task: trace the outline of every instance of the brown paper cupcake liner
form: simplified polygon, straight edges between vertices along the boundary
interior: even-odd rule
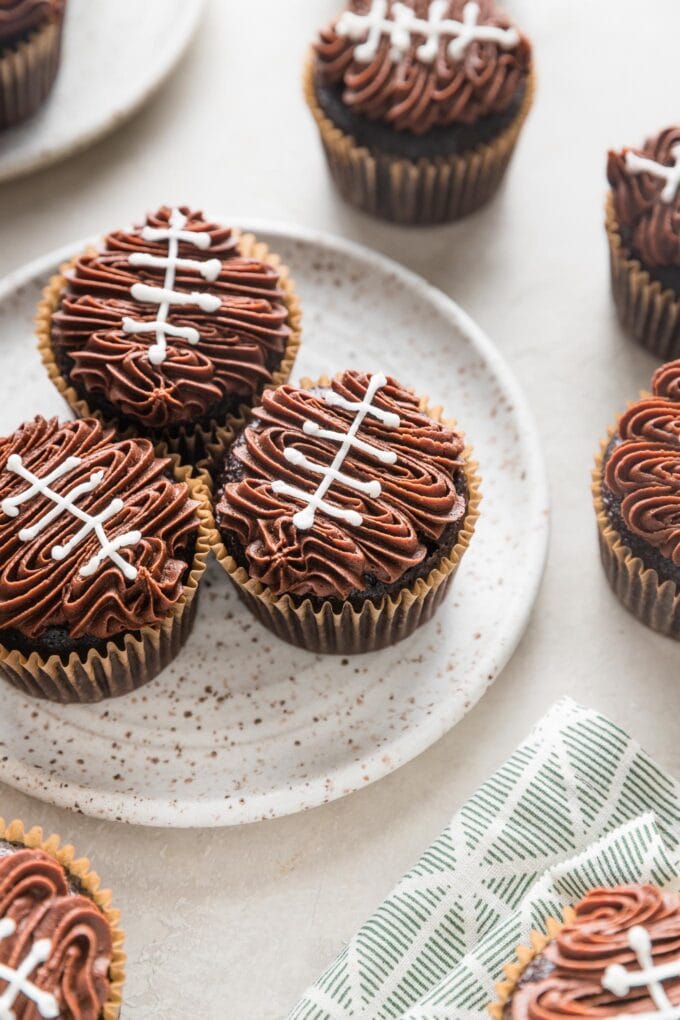
[[[204,477],[193,477],[191,468],[180,464],[176,454],[174,458],[174,474],[177,481],[185,481],[190,491],[190,497],[199,501],[197,512],[199,526],[193,562],[184,586],[183,594],[160,624],[150,625],[108,641],[103,652],[91,647],[84,659],[75,651],[65,661],[58,655],[45,657],[34,651],[28,655],[0,644],[0,670],[6,679],[25,694],[61,703],[91,703],[127,694],[152,680],[175,658],[191,632],[196,610],[199,583],[207,564],[214,527],[207,484]]]
[[[110,986],[109,995],[101,1014],[101,1020],[119,1020],[122,1003],[122,991],[125,979],[126,955],[124,951],[124,936],[120,921],[120,912],[112,907],[112,892],[101,888],[101,881],[97,873],[93,871],[87,858],[76,858],[73,846],[69,845],[62,846],[60,837],[54,834],[45,839],[41,828],[34,827],[26,831],[22,822],[17,819],[7,824],[0,817],[0,839],[32,849],[40,849],[56,861],[64,870],[82,888],[84,895],[91,899],[105,917],[111,929],[113,950],[109,974]]]
[[[654,569],[646,566],[625,543],[607,516],[602,499],[602,477],[604,454],[616,430],[611,428],[608,438],[603,442],[595,463],[592,479],[592,490],[597,522],[601,560],[612,589],[625,607],[639,620],[654,630],[673,638],[680,639],[680,588],[671,580],[662,581]]]
[[[0,55],[0,130],[11,127],[30,117],[43,103],[51,90],[59,67],[63,19],[63,15],[56,19],[50,19],[27,38],[13,45]]]
[[[317,610],[308,598],[299,605],[287,594],[276,596],[268,588],[249,576],[245,568],[239,566],[226,549],[216,524],[213,533],[213,547],[219,562],[228,574],[240,597],[261,623],[285,641],[321,654],[352,654],[373,651],[392,645],[413,633],[418,627],[430,620],[445,597],[464,553],[471,541],[479,514],[480,481],[470,447],[466,447],[463,456],[468,489],[468,508],[454,547],[427,576],[416,580],[396,593],[384,596],[376,603],[367,599],[359,610],[346,602],[339,613],[327,602]],[[421,398],[421,409],[432,418],[453,429],[456,423],[443,417],[441,408],[431,408],[426,398]],[[304,378],[299,385],[304,388],[331,385],[328,377],[314,381]],[[232,437],[224,435],[220,447],[226,450]]]
[[[523,974],[531,963],[545,950],[548,945],[557,935],[563,926],[573,922],[575,915],[571,908],[566,908],[562,922],[550,917],[545,921],[546,929],[545,933],[534,930],[529,934],[530,944],[518,946],[516,950],[516,959],[504,966],[505,979],[496,985],[497,1001],[488,1007],[488,1011],[493,1020],[502,1020],[505,1009],[516,989]]]
[[[672,289],[664,288],[660,282],[651,278],[650,274],[637,259],[631,257],[623,242],[618,221],[615,212],[613,198],[610,192],[606,202],[606,229],[609,242],[612,292],[620,323],[630,337],[664,361],[680,358],[680,300]]]
[[[497,190],[510,162],[522,127],[532,105],[535,91],[535,73],[530,73],[523,102],[514,120],[493,140],[464,153],[413,160],[359,146],[354,138],[337,127],[318,103],[315,84],[315,61],[313,53],[308,57],[304,74],[304,95],[318,127],[331,175],[343,198],[350,204],[368,213],[396,223],[411,225],[431,225],[454,221],[473,212],[490,200]]]
[[[63,374],[57,360],[52,340],[52,317],[57,308],[66,283],[65,273],[73,267],[79,255],[62,266],[59,273],[52,277],[43,292],[36,316],[36,327],[39,351],[48,375],[77,417],[95,417],[107,425],[114,426],[122,437],[140,436],[164,443],[171,452],[176,453],[186,462],[194,464],[205,458],[207,449],[214,441],[218,431],[229,427],[233,418],[241,422],[249,407],[245,402],[233,414],[205,423],[179,425],[170,430],[151,430],[135,423],[130,419],[108,417],[100,408],[90,406]],[[280,275],[280,286],[288,313],[288,322],[291,332],[281,364],[273,374],[268,386],[277,387],[288,380],[301,343],[301,305],[288,269],[277,255],[270,252],[266,244],[259,242],[253,235],[236,233],[242,254],[265,262],[276,269]]]

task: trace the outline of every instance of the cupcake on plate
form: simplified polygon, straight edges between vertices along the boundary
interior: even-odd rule
[[[499,1001],[489,1009],[494,1020],[555,1020],[571,1018],[590,1020],[626,1017],[671,1019],[680,1013],[680,896],[651,885],[636,884],[591,890],[561,922],[547,921],[548,934],[534,932],[531,946],[518,948],[517,961],[506,966],[508,979],[498,986]]]
[[[319,36],[305,70],[305,95],[319,130],[332,176],[342,196],[350,203],[370,213],[400,224],[433,224],[455,220],[479,208],[494,195],[506,171],[533,98],[534,84],[530,43],[492,0],[351,0],[345,10]]]
[[[0,672],[24,693],[61,702],[89,702],[126,693],[153,678],[176,655],[192,626],[198,584],[209,550],[211,516],[203,485],[175,459],[157,456],[149,439],[118,439],[97,420],[85,419],[64,423],[37,417],[0,440]]]
[[[680,356],[680,127],[674,126],[649,139],[642,148],[625,148],[619,152],[609,152],[608,178],[611,189],[607,199],[606,224],[609,243],[613,295],[620,321],[629,336],[664,360]]]
[[[676,638],[680,638],[680,444],[680,360],[663,365],[652,378],[652,394],[645,394],[623,414],[605,442],[597,459],[593,479],[593,491],[603,565],[613,589],[626,607],[643,622],[654,629]]]
[[[376,650],[406,637],[431,617],[445,595],[474,529],[479,501],[478,480],[462,435],[411,390],[385,375],[346,370],[332,379],[266,391],[251,420],[228,451],[216,483],[216,553],[244,601],[264,624],[287,641],[321,653],[352,653]]]
[[[60,1020],[118,1020],[121,1008],[121,996],[125,973],[125,958],[119,912],[111,907],[111,892],[100,889],[100,878],[91,870],[88,859],[76,859],[73,846],[62,846],[57,834],[45,839],[39,827],[27,832],[19,820],[6,824],[0,818],[0,1015],[18,1020],[53,1018]]]
[[[11,127],[30,117],[44,102],[52,88],[59,67],[62,32],[66,0],[4,0],[0,5],[0,129]]]
[[[98,246],[77,256],[48,284],[38,312],[38,338],[43,361],[53,381],[78,416],[96,416],[127,434],[139,434],[168,444],[169,448],[194,462],[204,456],[206,443],[216,432],[241,417],[265,388],[287,380],[299,345],[300,308],[286,269],[265,245],[185,207],[163,207],[137,226],[108,234]]]

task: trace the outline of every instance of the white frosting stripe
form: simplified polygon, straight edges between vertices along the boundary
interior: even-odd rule
[[[132,253],[128,260],[132,266],[152,266],[165,269],[165,276],[162,288],[139,282],[131,286],[131,297],[141,303],[150,303],[159,305],[157,318],[150,322],[124,317],[122,325],[123,332],[137,334],[156,333],[156,342],[149,347],[148,357],[152,364],[159,365],[165,361],[167,354],[167,337],[177,337],[195,345],[201,340],[198,330],[192,327],[176,327],[167,322],[172,306],[196,307],[205,312],[214,313],[221,307],[221,299],[216,295],[197,292],[181,292],[174,289],[177,270],[182,268],[196,270],[208,281],[216,280],[221,270],[221,263],[219,259],[204,261],[179,258],[179,242],[190,243],[200,250],[207,250],[211,245],[210,233],[183,230],[188,218],[177,208],[172,209],[168,228],[145,227],[142,231],[142,237],[149,241],[168,240],[168,257],[154,256],[148,253]]]
[[[332,517],[344,520],[354,526],[360,526],[364,518],[356,511],[333,506],[324,499],[333,482],[337,482],[375,499],[380,496],[381,486],[377,480],[362,481],[346,474],[341,469],[346,457],[354,447],[384,463],[394,463],[397,457],[389,451],[384,451],[357,438],[357,433],[367,415],[374,417],[390,428],[398,428],[400,424],[399,416],[376,407],[372,403],[377,391],[386,385],[387,379],[382,373],[371,376],[364,399],[358,402],[350,401],[330,390],[323,397],[328,405],[352,411],[355,416],[348,432],[344,433],[320,429],[316,423],[306,421],[303,426],[303,432],[339,443],[340,447],[331,465],[327,467],[312,462],[300,451],[293,447],[285,447],[284,454],[287,461],[312,473],[321,474],[323,478],[315,492],[310,494],[281,480],[275,480],[272,486],[273,492],[289,495],[306,503],[305,508],[294,515],[293,522],[299,530],[308,530],[313,526],[317,509]],[[389,459],[384,455],[390,453]]]
[[[377,391],[385,385],[387,381],[384,375],[372,376],[371,384],[364,400],[360,402],[350,401],[331,390],[325,395],[325,402],[332,407],[338,407],[361,414],[362,418],[368,415],[373,417],[382,422],[391,428],[398,428],[400,423],[399,416],[391,412],[387,412],[377,407],[373,406],[371,402]]]
[[[27,490],[15,497],[4,499],[0,507],[5,514],[10,517],[16,517],[19,513],[19,507],[25,502],[32,498],[42,490],[39,483],[30,486]],[[42,479],[42,486],[46,487],[81,464],[80,458],[74,457],[69,457]],[[22,458],[18,455],[13,455],[8,458],[7,469],[14,472],[22,463]]]
[[[178,257],[175,261],[175,267],[198,272],[206,280],[212,282],[218,278],[221,270],[221,263],[219,259],[214,259],[203,261]],[[155,256],[148,253],[132,253],[129,257],[130,265],[136,266],[168,269],[169,260],[167,257]]]
[[[415,49],[416,58],[426,64],[432,64],[436,59],[442,39],[449,39],[447,53],[452,61],[462,60],[469,45],[475,41],[490,41],[507,50],[519,45],[520,37],[516,29],[479,24],[480,8],[478,3],[471,0],[464,6],[462,22],[445,16],[449,8],[449,0],[430,0],[427,20],[419,19],[412,7],[400,2],[393,3],[392,18],[388,18],[389,6],[388,0],[374,0],[370,10],[366,15],[346,10],[336,24],[336,33],[359,43],[354,49],[354,58],[361,63],[369,63],[376,57],[383,35],[389,36],[391,59],[396,62],[403,58],[411,46],[413,36],[424,37],[422,44]]]
[[[198,343],[200,339],[200,335],[197,329],[193,327],[180,327],[165,323],[163,327],[166,337],[172,336],[184,339],[194,345]],[[140,334],[157,332],[158,327],[158,321],[146,322],[137,322],[127,317],[123,318],[123,328],[125,332]]]
[[[103,479],[103,472],[97,472],[92,474],[88,480],[75,487],[68,493],[68,497],[63,497],[54,492],[53,500],[56,505],[34,525],[22,529],[19,533],[19,537],[22,542],[31,541],[55,519],[71,506],[83,495],[96,489]],[[52,554],[54,559],[63,559],[63,556],[56,554],[53,549]],[[38,491],[46,492],[45,480],[43,480],[43,488]],[[28,491],[35,491],[34,488]]]
[[[158,287],[141,283],[135,283],[130,290],[134,299],[142,303],[155,303],[161,305],[176,305],[197,307],[206,312],[215,312],[220,306],[221,302],[218,296],[196,292],[179,292],[166,287]]]
[[[606,969],[601,986],[618,998],[624,999],[632,989],[645,988],[657,1008],[656,1012],[635,1013],[636,1020],[680,1020],[680,1004],[673,1006],[663,986],[664,981],[680,978],[680,957],[674,961],[654,967],[652,940],[649,933],[643,926],[634,926],[628,933],[629,946],[634,949],[641,971],[630,971],[620,964],[614,964]],[[611,1020],[624,1020],[630,1013],[621,1013],[614,1016]]]
[[[392,451],[379,448],[354,436],[352,443],[353,447],[372,456],[383,463],[390,465],[395,463],[397,459],[396,454]],[[334,442],[342,442],[345,437],[343,433],[338,432],[321,428],[316,422],[306,421],[303,427],[305,434],[318,438],[330,440]]]
[[[304,490],[282,481],[275,481],[272,487],[274,492],[291,496],[308,504],[307,508],[294,516],[294,523],[299,530],[307,530],[313,526],[316,510],[321,510],[332,518],[341,519],[354,526],[360,526],[363,520],[362,516],[356,511],[337,507],[329,503],[315,494],[311,495]]]
[[[76,486],[64,495],[55,492],[49,485],[82,463],[79,457],[70,457],[41,480],[24,466],[21,456],[13,453],[7,460],[6,470],[20,476],[30,487],[17,496],[4,499],[0,505],[0,509],[9,517],[16,517],[19,513],[19,507],[37,494],[42,494],[55,505],[38,522],[20,531],[18,537],[23,542],[31,541],[65,511],[84,524],[65,545],[55,544],[49,552],[55,561],[62,561],[86,538],[93,532],[101,548],[78,572],[84,577],[92,576],[105,559],[110,559],[130,581],[136,579],[138,570],[119,555],[118,550],[138,543],[142,537],[141,532],[133,530],[109,539],[103,525],[124,508],[123,499],[116,498],[98,514],[93,516],[77,506],[75,501],[81,496],[96,489],[103,481],[104,472],[94,472],[87,481]]]
[[[189,243],[201,250],[207,250],[210,246],[211,240],[209,232],[184,231],[182,227],[186,224],[187,218],[177,209],[173,207],[169,228],[156,228],[149,226],[145,226],[142,231],[143,239],[153,242],[167,240]]]
[[[671,151],[674,161],[674,166],[666,166],[646,157],[641,156],[631,151],[627,152],[625,161],[627,170],[634,175],[647,173],[665,180],[665,185],[660,194],[661,201],[668,204],[674,201],[680,184],[680,143],[672,147]]]
[[[316,463],[310,460],[300,451],[295,448],[287,448],[284,452],[285,459],[295,466],[304,467],[308,472],[319,474],[325,477],[332,475],[333,480],[366,494],[375,499],[379,497],[381,490],[380,483],[376,480],[364,482],[342,472]]]
[[[48,938],[34,941],[30,950],[17,969],[0,963],[0,979],[8,983],[0,998],[0,1020],[16,1020],[16,1015],[12,1008],[20,994],[34,1003],[41,1017],[47,1020],[56,1020],[60,1014],[58,1002],[52,994],[39,988],[28,979],[37,967],[48,960],[53,946]],[[0,940],[8,938],[16,932],[16,924],[11,918],[3,918],[0,922]]]

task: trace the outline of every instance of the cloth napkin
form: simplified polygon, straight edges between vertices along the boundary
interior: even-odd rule
[[[474,794],[288,1016],[290,1020],[471,1020],[485,1017],[504,964],[514,958],[516,945],[527,943],[532,928],[545,930],[545,922],[594,886],[643,881],[680,889],[680,784],[660,768],[623,730],[596,712],[565,699],[557,703],[498,771]]]

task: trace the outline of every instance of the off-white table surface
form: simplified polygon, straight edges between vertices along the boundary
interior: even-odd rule
[[[183,1020],[190,1018],[263,1020],[282,1016],[464,800],[506,756],[548,706],[564,693],[600,709],[634,733],[665,767],[680,774],[678,646],[638,625],[614,600],[599,566],[588,476],[596,446],[616,412],[647,383],[655,361],[621,336],[610,305],[602,213],[605,151],[677,121],[680,78],[677,63],[680,5],[670,0],[511,0],[509,7],[535,41],[540,91],[505,189],[491,207],[458,226],[411,232],[375,222],[342,206],[330,186],[312,123],[300,95],[300,69],[308,40],[337,7],[335,0],[212,0],[200,33],[172,80],[136,119],[89,152],[33,177],[0,188],[1,273],[64,243],[128,221],[163,202],[186,202],[239,216],[275,218],[329,231],[365,243],[401,261],[453,296],[483,327],[506,355],[528,396],[542,434],[552,489],[552,541],[546,577],[528,632],[513,660],[485,698],[454,731],[414,762],[359,794],[306,814],[236,830],[169,832],[102,823],[48,807],[4,787],[0,789],[0,815],[34,821],[69,838],[100,867],[124,912],[130,961],[124,1019]]]

